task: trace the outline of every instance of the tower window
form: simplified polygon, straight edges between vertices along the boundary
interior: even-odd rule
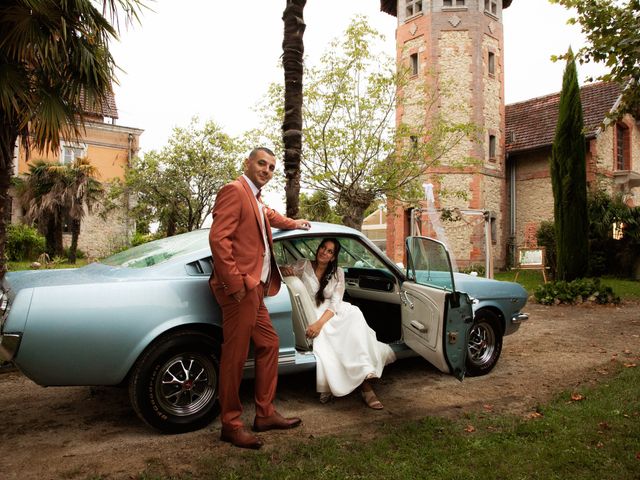
[[[489,135],[489,159],[491,160],[495,160],[496,158],[496,136],[494,135]]]
[[[443,6],[446,7],[451,7],[455,6],[460,7],[464,7],[466,2],[464,1],[466,0],[443,0]]]
[[[495,53],[493,52],[488,52],[488,73],[491,75],[495,75]]]
[[[419,72],[418,54],[416,53],[415,53],[410,55],[411,67],[411,71],[412,75],[417,75]]]
[[[494,15],[497,15],[497,0],[485,0],[484,3],[484,8],[485,12],[488,12]]]
[[[629,169],[630,159],[629,129],[621,124],[616,124],[616,150],[615,154],[616,164],[616,170],[625,170]]]
[[[422,0],[406,0],[406,17],[410,17],[419,13],[422,12]]]

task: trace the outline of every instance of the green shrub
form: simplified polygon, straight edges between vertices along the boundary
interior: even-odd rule
[[[7,257],[9,261],[20,261],[35,260],[41,253],[45,251],[45,240],[44,236],[40,235],[36,229],[24,224],[10,224],[7,228],[7,234],[6,247]]]
[[[87,256],[85,252],[78,248],[76,250],[76,259],[82,259],[87,258]],[[68,258],[70,249],[69,247],[68,247],[64,249],[64,257]]]
[[[131,241],[131,246],[137,246],[157,239],[160,238],[157,234],[143,234],[136,232],[136,234],[135,232]]]
[[[556,254],[555,231],[554,223],[550,221],[542,221],[536,233],[538,246],[545,247],[545,264],[549,269],[552,276],[555,276],[556,266]]]
[[[471,265],[459,269],[459,272],[462,273],[470,274],[472,272],[477,272],[478,276],[482,277],[486,276],[485,275],[486,270],[484,265],[476,264],[475,265]]]
[[[587,302],[592,302],[600,304],[606,304],[610,303],[617,304],[620,302],[620,297],[614,293],[611,287],[602,285],[599,278],[591,279],[585,278],[571,281],[571,282],[562,281],[546,283],[538,286],[533,294],[539,303],[547,305],[564,303],[567,304],[573,304]]]

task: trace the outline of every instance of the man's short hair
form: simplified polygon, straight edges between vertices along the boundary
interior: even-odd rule
[[[275,158],[275,155],[272,150],[266,147],[255,147],[250,153],[248,158],[252,158],[256,155],[261,151],[266,153]]]

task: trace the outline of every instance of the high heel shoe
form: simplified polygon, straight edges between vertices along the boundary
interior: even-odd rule
[[[321,392],[319,398],[320,403],[325,404],[329,402],[332,398],[333,397],[331,393],[329,392]]]
[[[382,404],[378,399],[375,394],[375,392],[371,389],[367,390],[361,390],[362,399],[367,406],[375,410],[380,410],[384,408]]]

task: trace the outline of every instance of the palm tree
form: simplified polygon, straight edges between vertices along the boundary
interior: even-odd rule
[[[90,213],[101,198],[104,191],[102,185],[97,179],[98,172],[88,159],[78,158],[72,163],[62,167],[61,178],[65,181],[56,185],[51,194],[59,196],[70,220],[71,243],[69,249],[68,262],[74,264],[76,261],[78,240],[80,233],[81,223],[86,213]]]
[[[30,223],[36,223],[41,233],[45,236],[47,253],[51,256],[63,256],[62,236],[65,219],[70,221],[71,242],[68,261],[75,264],[81,223],[86,213],[91,211],[102,195],[103,187],[97,179],[97,170],[88,159],[79,158],[69,164],[49,163],[39,160],[30,165],[30,171],[26,178],[18,182],[18,189],[21,202],[25,211],[25,219]]]
[[[72,140],[78,137],[84,120],[85,111],[94,110],[105,101],[114,77],[115,62],[109,51],[109,41],[117,38],[119,15],[127,22],[137,21],[143,0],[102,0],[102,10],[91,0],[74,0],[62,2],[53,0],[3,0],[0,4],[0,280],[6,270],[4,250],[6,233],[5,221],[14,150],[19,139],[27,154],[32,147],[41,151],[57,151],[61,138]]]
[[[23,178],[14,179],[19,198],[25,213],[24,217],[27,223],[36,225],[41,234],[45,235],[46,243],[46,252],[51,258],[63,255],[63,243],[62,239],[64,212],[63,205],[60,197],[50,194],[56,184],[61,182],[60,170],[50,163],[38,160],[29,165],[29,173]]]
[[[304,50],[303,35],[306,26],[304,22],[303,13],[307,0],[287,0],[285,9],[283,13],[284,28],[283,47],[283,61],[285,82],[283,132],[284,154],[284,167],[286,179],[286,212],[289,217],[296,218],[299,210],[300,173],[300,167],[302,144],[302,116],[303,94],[303,62]]]

